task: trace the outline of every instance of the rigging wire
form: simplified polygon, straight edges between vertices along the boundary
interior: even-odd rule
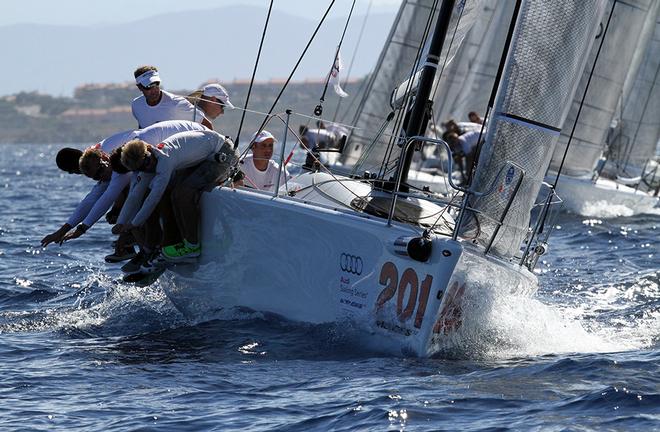
[[[384,178],[387,172],[393,170],[387,166],[396,165],[396,158],[392,161],[390,160],[396,143],[401,135],[396,132],[401,130],[410,106],[412,99],[412,89],[413,83],[422,54],[422,52],[428,38],[434,17],[437,11],[438,0],[434,0],[431,10],[428,17],[420,43],[418,47],[415,59],[408,78],[405,94],[405,98],[402,104],[402,108],[398,112],[393,128],[394,133],[392,135],[385,151],[385,155],[379,171],[379,177]]]
[[[586,97],[590,85],[600,53],[604,43],[605,39],[617,2],[616,0],[615,0],[612,5],[608,19],[604,30],[602,34],[598,49],[584,90],[576,116],[576,118],[572,127],[564,153],[553,184],[552,185],[553,190],[555,189],[562,171],[577,125]]]
[[[270,3],[260,43],[255,63],[246,98],[244,109],[241,118],[235,142],[235,146],[238,146],[241,132],[251,93],[257,69],[259,62],[262,49],[271,14],[272,9],[274,0],[271,0]]]
[[[346,76],[347,81],[351,75],[352,68],[360,45],[369,15],[371,8],[373,0],[370,0],[368,4],[366,12],[359,33],[356,44],[348,69]],[[333,124],[337,117],[343,98],[340,98],[337,105],[335,112],[333,116]]]
[[[322,105],[326,94],[330,78],[332,74],[338,59],[339,53],[353,12],[356,1],[357,0],[353,0],[350,11],[343,30],[331,67],[330,71],[327,76],[323,92],[318,105],[317,106],[314,111],[314,114],[320,117],[323,111]],[[337,69],[339,66],[337,63]]]
[[[336,0],[331,0],[331,1],[324,14],[318,24],[300,56],[277,96],[273,102],[264,120],[258,129],[257,133],[261,132],[268,121],[276,106],[296,71],[319,30],[333,6]],[[252,142],[242,153],[247,154],[252,145]]]

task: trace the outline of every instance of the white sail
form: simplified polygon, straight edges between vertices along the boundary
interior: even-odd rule
[[[625,81],[629,73],[634,73],[639,64],[634,64],[636,49],[640,43],[644,43],[643,32],[645,22],[650,13],[657,8],[657,0],[631,0],[629,1],[616,1],[612,15],[589,87],[568,153],[562,167],[562,174],[577,176],[592,174],[603,152],[607,134],[624,90]],[[597,40],[593,45],[588,61],[588,66],[584,72],[567,118],[564,123],[559,141],[552,159],[551,169],[556,172],[561,164],[573,125],[575,123],[581,100],[601,41]],[[601,28],[604,29],[613,0],[610,0],[606,14],[603,18]]]
[[[399,11],[374,71],[371,75],[353,123],[355,127],[343,157],[345,164],[354,164],[362,156],[365,149],[370,145],[392,109],[390,102],[392,92],[396,86],[410,78],[419,67],[418,62],[424,58],[424,50],[420,53],[420,47],[425,44],[425,30],[430,19],[437,16],[441,3],[430,0],[404,0],[400,7]],[[451,31],[457,29],[450,48],[449,35],[440,59],[440,64],[444,63],[447,57],[451,58],[456,52],[467,32],[476,18],[480,2],[475,0],[463,0],[455,7],[450,26]],[[372,169],[381,165],[390,138],[394,133],[395,122],[391,122],[385,132],[379,139],[372,152],[366,157],[365,168]]]
[[[655,20],[650,10],[644,37],[650,36],[651,40],[646,47],[640,46],[637,54],[643,57],[639,71],[630,78],[631,84],[629,90],[624,92],[623,110],[620,114],[616,128],[612,131],[608,159],[616,168],[617,174],[633,176],[640,175],[645,163],[655,155],[657,142],[660,138],[660,8],[655,1]]]
[[[473,188],[478,191],[486,191],[495,185],[495,192],[470,201],[474,213],[463,226],[463,235],[475,237],[480,243],[488,243],[496,236],[492,245],[494,253],[502,257],[515,256],[528,232],[530,213],[559,135],[560,128],[575,93],[577,78],[584,68],[586,55],[592,43],[603,9],[601,1],[574,1],[550,2],[538,0],[524,3],[521,7],[485,143],[479,158]],[[499,226],[497,221],[504,217],[503,226]]]
[[[468,112],[475,111],[483,116],[492,90],[510,22],[515,4],[515,0],[485,0],[477,19],[457,53],[454,60],[448,65],[442,75],[434,92],[434,122],[438,124],[452,118],[458,121],[466,121]]]

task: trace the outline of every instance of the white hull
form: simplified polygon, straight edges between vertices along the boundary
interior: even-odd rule
[[[397,239],[419,235],[420,229],[397,223],[387,226],[386,220],[344,209],[303,202],[300,198],[278,197],[258,191],[222,188],[203,195],[202,209],[202,240],[203,252],[198,265],[179,266],[162,280],[163,288],[176,307],[187,316],[195,320],[213,319],[223,309],[241,307],[277,314],[291,320],[313,323],[346,322],[377,346],[386,346],[406,354],[428,356],[445,347],[449,336],[460,328],[467,299],[497,296],[498,292],[530,294],[536,290],[536,278],[522,267],[489,259],[468,244],[435,235],[429,262],[414,261],[394,245]]]
[[[630,216],[650,212],[658,203],[658,198],[647,193],[605,178],[599,178],[596,182],[592,182],[591,178],[566,176],[562,175],[557,185],[557,193],[563,201],[564,209],[584,216],[605,217]],[[545,180],[554,182],[555,174],[549,173]]]

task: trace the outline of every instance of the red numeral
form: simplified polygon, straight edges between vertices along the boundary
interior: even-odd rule
[[[378,296],[376,303],[376,308],[380,309],[398,292],[396,306],[396,312],[400,321],[404,322],[410,319],[417,304],[417,311],[415,316],[414,327],[420,328],[423,320],[432,284],[433,277],[427,274],[420,287],[418,276],[415,270],[411,268],[407,268],[403,273],[401,279],[398,278],[398,270],[395,264],[391,262],[385,262],[382,267],[379,279],[379,283],[385,287]]]
[[[404,272],[400,281],[397,299],[397,306],[396,310],[400,321],[403,322],[412,316],[417,298],[418,290],[418,278],[416,273],[412,268],[408,268]],[[408,286],[410,286],[410,292],[405,310],[403,307],[403,303],[406,292]]]
[[[386,262],[383,266],[381,270],[379,281],[380,284],[386,286],[386,287],[380,294],[376,302],[378,310],[389,300],[393,297],[396,291],[398,279],[398,271],[395,265],[390,262]]]

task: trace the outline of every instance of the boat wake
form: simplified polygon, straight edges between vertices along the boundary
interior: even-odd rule
[[[436,358],[483,359],[503,359],[571,353],[615,352],[646,348],[655,344],[660,337],[660,275],[657,271],[644,274],[634,274],[629,280],[616,285],[606,284],[588,289],[579,286],[564,290],[556,290],[540,298],[512,295],[487,298],[480,289],[464,299],[461,326],[446,337]],[[307,324],[288,321],[280,316],[239,308],[223,309],[214,316],[212,324],[191,322],[177,312],[158,285],[139,287],[123,284],[99,273],[91,273],[74,293],[43,295],[41,288],[33,300],[40,305],[32,310],[0,312],[0,333],[39,332],[54,331],[73,338],[127,337],[193,327],[200,328],[200,337],[213,334],[221,326],[223,334],[235,332],[274,358],[299,357],[301,347],[313,348],[311,357],[343,356],[402,355],[401,346],[388,346],[387,341],[360,331],[350,323]],[[215,329],[211,332],[202,331],[209,324]]]
[[[47,291],[47,295],[38,289],[38,294],[23,294],[22,297],[32,300],[21,304],[26,310],[7,310],[0,312],[0,333],[37,332],[53,331],[81,337],[101,337],[130,335],[156,331],[177,326],[185,321],[167,299],[157,285],[142,288],[120,283],[97,270],[88,274],[85,281],[71,285],[76,291],[69,290],[58,292]],[[29,303],[37,303],[30,307]]]

